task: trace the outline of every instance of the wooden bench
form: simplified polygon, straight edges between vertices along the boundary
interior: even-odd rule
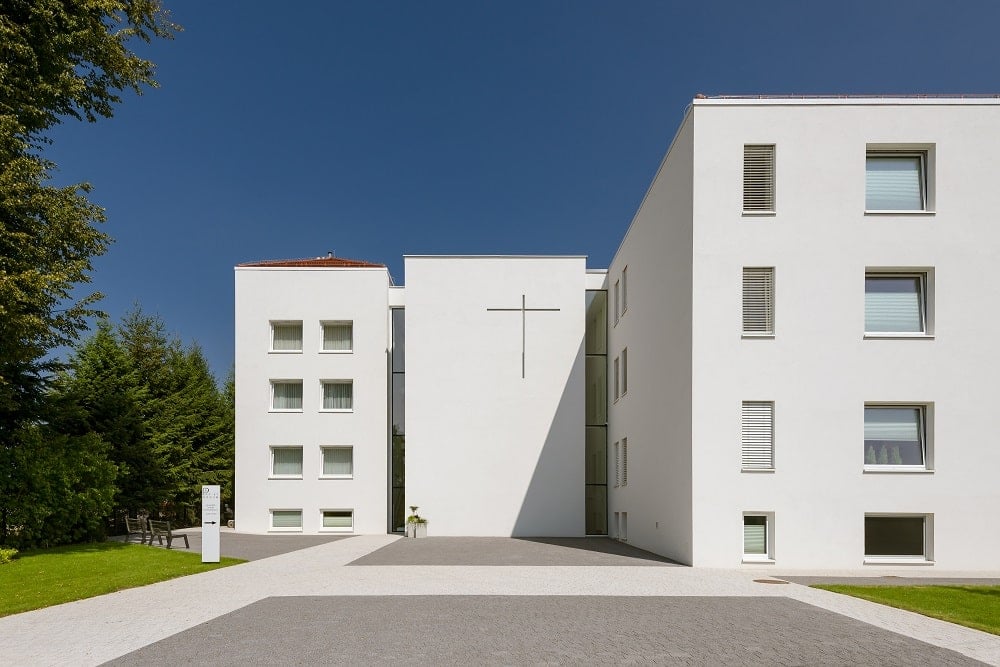
[[[133,535],[140,535],[140,544],[145,544],[147,536],[146,519],[143,517],[133,518],[129,517],[125,517],[126,529],[127,529],[126,542],[129,542]]]
[[[158,544],[163,545],[163,538],[166,538],[166,546],[168,549],[172,548],[172,541],[176,538],[182,538],[186,548],[190,548],[187,535],[182,533],[174,536],[171,530],[169,521],[163,521],[150,519],[148,520],[150,532],[149,544],[152,545],[153,538],[157,538]]]

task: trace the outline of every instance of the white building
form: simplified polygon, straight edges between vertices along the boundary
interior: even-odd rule
[[[993,514],[1000,505],[1000,450],[990,436],[1000,367],[990,333],[1000,317],[984,306],[1000,303],[1000,288],[988,277],[1000,259],[1000,228],[989,215],[1000,208],[996,155],[1000,154],[1000,100],[925,98],[694,99],[608,271],[587,271],[584,257],[406,257],[406,287],[394,287],[385,267],[335,258],[240,265],[236,271],[237,529],[253,532],[277,531],[378,533],[400,529],[409,505],[418,505],[432,535],[574,536],[607,534],[684,563],[713,567],[755,566],[859,568],[867,564],[931,564],[947,569],[995,569],[1000,537]]]

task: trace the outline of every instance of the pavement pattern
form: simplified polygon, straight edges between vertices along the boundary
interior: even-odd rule
[[[238,533],[223,528],[220,532],[220,555],[249,561],[267,558],[338,540],[347,539],[353,536],[347,535],[259,535]],[[174,540],[172,547],[175,550],[201,553],[201,530],[188,530],[172,531],[176,534],[184,533],[188,535],[190,548],[185,550],[183,540]],[[153,546],[165,548],[165,540],[163,546],[153,541]]]
[[[911,664],[967,664],[966,658],[1000,666],[1000,637],[854,598],[795,584],[767,585],[775,569],[754,570],[624,565],[348,565],[404,538],[390,535],[367,535],[338,540],[230,567],[0,619],[0,663],[7,665],[95,665],[117,659],[156,663],[158,655],[179,656],[173,663],[224,664],[231,653],[241,663],[400,662],[406,664],[464,662],[664,662],[676,664],[820,664],[893,663],[895,654]],[[474,551],[465,538],[442,538],[459,551]],[[802,572],[785,574],[845,576],[850,572]],[[427,654],[415,647],[422,636],[428,637]],[[874,576],[893,574],[891,570],[865,570]],[[894,648],[888,653],[878,651],[885,644]],[[767,639],[778,632],[779,644]],[[284,647],[269,653],[269,645]]]

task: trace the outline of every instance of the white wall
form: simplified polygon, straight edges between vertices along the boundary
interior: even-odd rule
[[[627,266],[627,308],[609,332],[609,399],[613,401],[614,361],[628,347],[628,392],[609,408],[609,523],[611,535],[615,536],[614,512],[628,512],[627,540],[631,544],[689,564],[692,549],[691,422],[691,350],[692,126],[689,115],[681,126],[608,271],[609,315],[614,323],[614,286]],[[628,486],[614,488],[614,443],[628,438]]]
[[[939,568],[995,568],[1000,545],[994,514],[1000,503],[1000,450],[992,438],[1000,364],[993,335],[999,324],[1000,283],[991,279],[998,261],[1000,192],[996,185],[996,162],[1000,149],[1000,106],[990,104],[899,101],[893,103],[695,102],[693,377],[694,563],[726,568],[740,564],[742,511],[774,511],[776,567],[862,568],[865,512],[933,513],[933,555]],[[865,267],[934,267],[935,338],[921,340],[863,340]],[[934,402],[934,472],[922,474],[863,473],[863,406],[866,401]],[[864,214],[866,143],[933,143],[935,214],[886,216]],[[773,474],[740,473],[739,420],[741,400],[775,400],[776,470]],[[776,266],[776,339],[740,340],[741,270],[744,266]],[[776,143],[777,215],[760,219],[741,216],[742,152],[744,143]]]
[[[406,505],[419,505],[419,513],[430,520],[429,535],[579,536],[584,534],[584,386],[585,258],[576,257],[407,257],[405,262],[406,288]],[[488,307],[520,308],[523,293],[529,307],[557,307],[560,311],[527,313],[525,378],[521,378],[522,321],[520,312],[487,312]]]
[[[270,509],[303,509],[303,533],[319,532],[321,509],[353,509],[355,533],[384,533],[387,529],[387,418],[388,272],[382,268],[236,268],[236,377],[237,383],[236,452],[236,529],[245,532],[267,532]],[[269,479],[271,445],[301,445],[303,449],[303,480]],[[321,413],[321,379],[354,379],[354,413]],[[354,479],[321,479],[320,446],[349,445],[354,447]],[[303,379],[303,411],[299,413],[270,413],[270,379]],[[321,353],[321,320],[354,320],[354,351],[349,354]],[[301,320],[303,324],[303,353],[269,353],[271,320]]]

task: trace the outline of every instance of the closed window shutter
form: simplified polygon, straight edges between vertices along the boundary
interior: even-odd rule
[[[766,517],[760,516],[744,516],[744,554],[751,555],[767,555],[767,521]]]
[[[351,448],[330,448],[324,450],[323,471],[323,475],[349,475],[353,474],[353,452]]]
[[[773,402],[751,401],[743,401],[742,406],[741,437],[742,441],[742,469],[773,469],[773,426],[774,406]]]
[[[302,528],[302,515],[300,510],[276,510],[272,512],[272,528]]]
[[[323,528],[334,528],[349,529],[353,527],[353,515],[352,511],[323,511]]]
[[[743,199],[743,211],[774,212],[774,159],[775,149],[774,145],[744,145]]]
[[[747,334],[770,335],[774,333],[774,268],[745,268],[743,270],[743,333]]]

